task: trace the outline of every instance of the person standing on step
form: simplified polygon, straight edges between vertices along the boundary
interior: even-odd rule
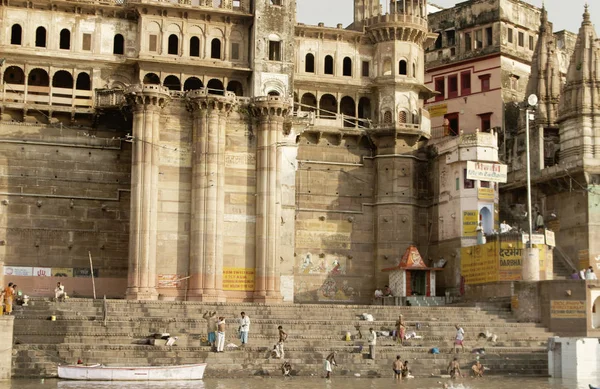
[[[369,351],[369,358],[373,360],[375,359],[375,350],[377,338],[377,336],[373,328],[370,328],[369,331],[368,339]]]
[[[217,327],[217,342],[216,351],[217,353],[224,352],[225,340],[225,336],[226,324],[224,318],[222,316],[218,318]]]
[[[335,358],[336,353],[337,352],[333,351],[324,359],[324,369],[326,373],[325,379],[326,378],[327,379],[331,378],[331,375],[333,367],[337,365]]]
[[[203,317],[207,322],[207,339],[211,347],[211,350],[215,351],[214,350],[216,346],[216,340],[217,322],[218,320],[216,316],[216,312],[208,311],[204,313]]]
[[[282,325],[278,326],[279,340],[276,346],[279,353],[279,357],[280,359],[284,359],[284,352],[285,354],[284,347],[284,343],[287,339],[288,336],[286,332],[284,331]]]
[[[395,379],[398,380],[400,379],[402,375],[402,371],[404,367],[402,360],[400,355],[397,355],[396,359],[393,363],[393,367],[394,375]]]
[[[400,315],[398,320],[396,323],[396,340],[398,344],[399,342],[401,346],[403,345],[403,341],[405,337],[406,331],[406,329],[405,324],[403,319],[403,315]]]
[[[5,313],[6,315],[10,315],[12,311],[13,298],[14,294],[13,284],[11,281],[6,289],[5,287],[4,293]]]
[[[250,321],[249,317],[244,313],[246,312],[241,312],[241,317],[239,320],[239,326],[240,338],[242,346],[246,345],[248,341],[248,337],[250,326]]]
[[[455,325],[456,331],[456,332],[454,344],[454,352],[457,353],[457,346],[461,345],[460,346],[463,352],[464,352],[464,337],[465,333],[462,327],[457,324]]]

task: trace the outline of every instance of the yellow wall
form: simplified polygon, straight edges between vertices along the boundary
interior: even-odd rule
[[[491,242],[481,245],[461,248],[461,274],[465,279],[465,284],[470,285],[492,282],[505,281],[517,281],[522,279],[522,269],[523,243],[517,240],[512,240],[508,241],[497,241]],[[546,272],[547,264],[547,257],[551,259],[548,246],[543,245],[535,245],[540,251],[540,280],[550,279],[551,275]]]

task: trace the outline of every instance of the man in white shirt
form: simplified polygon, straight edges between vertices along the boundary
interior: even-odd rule
[[[512,227],[504,221],[500,224],[500,232],[502,233],[506,233],[512,230]]]
[[[216,351],[217,353],[224,352],[225,340],[225,329],[226,323],[224,317],[219,317],[217,323],[217,342]]]
[[[55,300],[58,301],[64,301],[66,296],[65,289],[64,291],[64,286],[59,282],[58,281],[57,286],[55,289]]]
[[[240,333],[240,337],[242,345],[243,347],[248,341],[248,336],[250,325],[250,320],[248,316],[246,316],[245,312],[241,312],[241,317],[239,321],[240,326],[239,329]]]
[[[464,337],[465,333],[463,329],[457,324],[455,327],[457,331],[455,337],[454,352],[457,353],[457,346],[461,346],[462,351],[464,352]]]
[[[587,273],[586,271],[586,280],[596,280],[598,279],[595,273],[594,272],[592,267],[591,266],[588,269]]]
[[[376,344],[377,336],[373,328],[370,328],[369,331],[368,339],[369,351],[369,358],[373,360],[374,358],[375,360],[375,348]]]

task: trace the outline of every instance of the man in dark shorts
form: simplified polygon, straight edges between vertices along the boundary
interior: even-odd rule
[[[398,355],[393,363],[393,367],[394,375],[395,379],[397,380],[401,378],[402,370],[404,366],[402,361],[400,355]]]

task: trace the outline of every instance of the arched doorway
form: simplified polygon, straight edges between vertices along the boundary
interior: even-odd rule
[[[177,77],[173,75],[168,75],[165,79],[163,83],[164,86],[173,91],[180,91],[181,89],[181,83],[178,77]]]
[[[300,103],[301,107],[300,108],[301,111],[313,112],[316,111],[317,107],[317,100],[315,96],[310,93],[306,93],[302,95]]]
[[[227,87],[227,91],[233,92],[237,96],[243,96],[243,88],[242,84],[238,81],[233,80],[228,83]]]
[[[186,80],[184,84],[184,91],[194,90],[198,90],[203,88],[204,87],[202,82],[199,78],[195,77],[191,77],[187,79]]]
[[[145,84],[160,85],[160,78],[154,73],[148,73],[144,76],[143,83]]]
[[[344,116],[344,120],[343,127],[355,127],[356,123],[355,119],[356,115],[356,107],[354,99],[348,96],[344,96],[341,100],[340,105],[340,111]]]
[[[5,70],[3,79],[5,83],[9,84],[18,85],[24,85],[25,77],[24,73],[22,69],[16,66],[10,66]]]
[[[494,220],[492,212],[488,207],[489,206],[483,206],[480,210],[480,221],[482,225],[483,230],[485,234],[491,234],[494,228],[493,227]]]
[[[223,84],[220,80],[216,79],[212,79],[207,83],[208,93],[211,94],[220,95],[224,95],[224,88]]]
[[[326,118],[335,119],[337,112],[337,100],[332,94],[326,94],[321,97],[319,106],[320,106],[319,114],[320,118]]]

